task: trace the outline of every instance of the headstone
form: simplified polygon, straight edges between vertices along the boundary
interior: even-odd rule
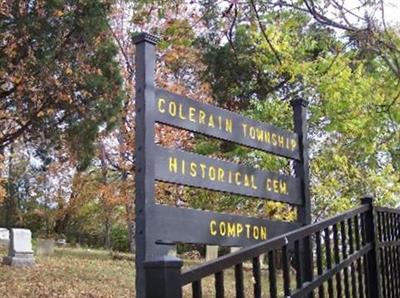
[[[238,251],[242,248],[240,247],[231,247],[230,249],[231,253]]]
[[[9,230],[5,228],[0,228],[0,245],[8,245],[9,243]]]
[[[55,240],[53,239],[39,239],[37,240],[36,251],[36,255],[41,256],[48,256],[53,255],[55,246]]]
[[[207,245],[206,248],[206,261],[209,261],[218,258],[218,252],[219,246],[211,245]]]
[[[11,229],[11,235],[10,239],[8,256],[3,258],[3,263],[15,267],[25,267],[34,265],[34,260],[31,239],[31,231],[27,229]]]
[[[175,245],[174,247],[169,250],[168,253],[169,256],[173,256],[176,257],[177,255],[177,250]]]
[[[56,244],[58,247],[63,247],[67,245],[66,239],[57,239]]]

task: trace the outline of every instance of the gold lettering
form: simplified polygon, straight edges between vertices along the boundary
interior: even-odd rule
[[[210,233],[212,236],[216,236],[217,232],[216,227],[217,224],[215,220],[211,220],[210,223]]]
[[[297,141],[294,139],[292,139],[291,142],[291,150],[294,151],[296,149],[297,145]]]
[[[247,174],[244,174],[244,186],[246,187],[250,187],[250,185],[249,178]]]
[[[243,123],[242,122],[243,132],[244,137],[246,137],[246,130],[247,124]]]
[[[254,127],[252,126],[250,126],[249,130],[249,134],[250,138],[254,140],[256,137],[256,132]]]
[[[197,175],[197,164],[195,162],[191,162],[190,165],[190,174],[192,177],[196,177]]]
[[[165,107],[164,109],[165,103],[165,99],[163,98],[159,98],[158,103],[158,109],[160,113],[165,113]]]
[[[226,132],[232,133],[232,125],[233,127],[232,119],[227,119],[229,118],[225,119],[225,128]]]
[[[238,223],[236,228],[237,236],[238,237],[240,237],[240,235],[243,231],[243,225],[239,223]]]
[[[169,157],[169,172],[173,172],[176,173],[177,171],[177,158],[171,157]]]
[[[272,145],[274,146],[277,146],[277,135],[274,133],[273,132],[271,137],[272,141]]]
[[[221,131],[222,129],[222,117],[220,116],[218,116],[218,126]]]
[[[230,237],[236,237],[236,227],[235,223],[228,222],[227,225],[227,236]]]
[[[205,171],[206,165],[204,164],[200,164],[200,166],[202,173],[202,178],[205,179]]]
[[[258,238],[259,240],[259,230],[258,226],[253,226],[253,238],[257,240]]]
[[[208,126],[214,128],[215,127],[214,123],[214,119],[213,115],[210,115],[208,121]]]
[[[210,166],[209,169],[208,173],[209,177],[210,180],[213,181],[216,179],[216,171],[214,167],[212,166]]]
[[[279,183],[280,193],[283,194],[288,194],[287,185],[288,184],[284,181],[280,180]]]
[[[278,180],[275,180],[274,178],[273,182],[273,186],[274,192],[279,193],[279,184]]]
[[[266,240],[267,238],[267,231],[266,227],[261,227],[260,230],[260,239],[262,240]]]
[[[194,122],[196,122],[195,117],[195,108],[191,107],[189,107],[189,121]]]
[[[267,178],[266,183],[266,188],[268,191],[272,191],[272,182],[270,178]]]
[[[199,124],[205,124],[206,113],[202,110],[199,110]]]
[[[240,172],[236,172],[235,177],[236,186],[237,185],[241,185],[241,180],[240,182],[241,174]]]
[[[176,116],[176,103],[174,101],[170,101],[169,104],[169,114],[174,117]]]
[[[245,225],[246,229],[246,237],[249,238],[250,238],[250,224],[247,224]]]
[[[228,181],[231,185],[232,181],[232,171],[229,171],[228,174]]]
[[[255,176],[253,175],[251,175],[251,187],[256,190],[257,189],[258,189],[256,184],[255,183]]]
[[[284,137],[280,135],[279,134],[278,139],[279,146],[283,148],[284,146]]]
[[[265,137],[264,135],[265,139],[266,144],[267,143],[271,143],[271,137],[270,132],[266,131],[265,132]]]
[[[225,236],[226,232],[226,223],[223,221],[221,221],[219,225],[219,232],[221,236]]]
[[[218,176],[217,180],[220,182],[224,182],[224,169],[222,168],[218,168]]]
[[[181,165],[182,175],[185,175],[185,160],[182,160]]]
[[[257,140],[261,142],[263,141],[263,138],[264,134],[262,129],[258,129],[258,128],[256,129],[257,135]]]
[[[179,104],[179,118],[183,120],[186,120],[186,117],[184,115],[183,110],[182,112],[183,108],[183,105],[181,104]]]

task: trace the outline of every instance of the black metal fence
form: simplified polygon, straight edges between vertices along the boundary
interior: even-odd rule
[[[147,296],[153,298],[162,297],[166,298],[193,297],[342,297],[400,297],[400,210],[372,206],[372,198],[363,198],[361,206],[338,216],[305,227],[236,252],[181,272],[182,261],[173,257],[167,257],[146,263]],[[303,260],[305,247],[311,247],[313,258],[311,268],[305,268]],[[261,265],[260,261],[264,255],[268,264]]]

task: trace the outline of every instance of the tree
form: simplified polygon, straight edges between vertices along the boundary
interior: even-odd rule
[[[114,59],[117,53],[117,48],[108,33],[108,23],[107,14],[113,1],[80,0],[62,1],[26,1],[14,1],[2,3],[1,10],[0,36],[2,41],[0,47],[0,149],[3,149],[22,136],[28,142],[38,139],[46,139],[54,144],[62,142],[77,155],[77,159],[81,160],[84,168],[93,152],[92,144],[101,125],[109,126],[116,122],[115,114],[120,110],[120,103],[123,97],[118,63]]]
[[[361,27],[346,31],[344,36],[333,30],[340,26],[320,19],[313,21],[316,16],[305,9],[288,5],[280,8],[269,1],[252,1],[242,4],[234,3],[222,13],[229,25],[225,32],[228,43],[221,43],[219,39],[209,39],[204,42],[207,52],[205,57],[208,68],[205,74],[213,89],[215,98],[223,105],[239,109],[246,109],[248,114],[256,118],[290,128],[290,111],[287,104],[290,99],[300,96],[310,101],[311,172],[315,218],[342,211],[353,205],[363,193],[371,193],[385,204],[393,204],[399,191],[398,158],[399,118],[399,86],[397,73],[387,60],[389,54],[394,65],[398,56],[388,43],[376,36],[374,46],[380,51],[368,51],[368,47],[358,34],[370,31]],[[394,29],[386,28],[391,45],[397,45],[400,39]],[[266,161],[272,160],[268,156],[256,154],[257,158]],[[375,27],[373,32],[378,33],[380,27]]]

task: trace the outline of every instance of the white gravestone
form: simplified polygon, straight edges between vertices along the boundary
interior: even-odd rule
[[[11,229],[11,233],[8,256],[3,259],[4,264],[9,265],[15,267],[25,267],[34,265],[34,260],[31,239],[31,231],[27,229]]]
[[[0,245],[8,245],[9,243],[9,230],[5,228],[0,228]]]
[[[218,254],[219,246],[211,245],[207,245],[206,248],[206,261],[209,261],[218,258]]]
[[[55,244],[55,240],[53,239],[37,239],[36,251],[36,255],[39,256],[50,256],[54,254]]]

